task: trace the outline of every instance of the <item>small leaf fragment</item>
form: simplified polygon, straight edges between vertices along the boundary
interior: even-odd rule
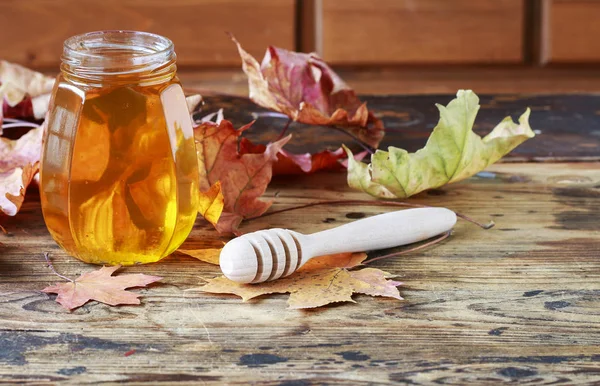
[[[186,97],[186,102],[188,110],[191,114],[203,101],[203,97],[199,94],[194,94]]]
[[[54,85],[55,79],[44,75],[38,72],[31,70],[20,65],[0,60],[0,95],[8,106],[13,107],[25,99],[26,96],[35,97],[50,93]]]
[[[359,266],[367,257],[367,253],[341,253],[337,254],[321,256],[311,259],[300,268],[299,271],[312,271],[325,268],[345,268],[350,269]]]
[[[402,301],[402,298],[396,286],[399,286],[403,283],[396,281],[386,279],[391,276],[389,273],[373,268],[365,268],[363,269],[349,272],[349,275],[363,283],[367,283],[369,285],[354,288],[354,292],[366,294],[372,296],[377,296],[392,297]]]
[[[216,225],[224,208],[224,197],[221,188],[221,183],[217,181],[205,192],[200,191],[199,208],[199,213],[209,222],[214,225]]]
[[[13,217],[19,210],[23,202],[26,190],[39,169],[39,162],[41,150],[43,127],[41,126],[31,130],[17,140],[11,140],[7,138],[0,138],[0,212]]]
[[[195,250],[178,249],[178,251],[186,255],[211,264],[219,265],[219,259],[222,248],[208,248],[204,249],[193,249]]]

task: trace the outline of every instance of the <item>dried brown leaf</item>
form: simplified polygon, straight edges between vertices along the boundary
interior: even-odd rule
[[[194,129],[196,142],[200,174],[200,191],[206,191],[219,180],[224,200],[224,209],[216,226],[217,230],[227,233],[236,231],[240,222],[244,219],[260,216],[270,207],[271,202],[260,199],[272,177],[272,167],[277,158],[277,154],[289,140],[289,136],[266,146],[263,152],[240,154],[238,150],[238,140],[243,131],[249,128],[253,123],[246,125],[238,130],[234,129],[232,123],[221,118],[217,123],[206,120]]]
[[[263,295],[275,293],[290,293],[288,304],[290,309],[314,308],[337,302],[354,302],[351,296],[355,293],[361,293],[373,296],[382,296],[402,299],[396,287],[402,283],[386,279],[391,275],[383,271],[372,268],[367,268],[360,270],[348,270],[357,266],[366,259],[366,254],[362,253],[342,254],[321,257],[310,261],[299,270],[290,276],[273,281],[256,284],[240,284],[232,281],[223,276],[209,280],[207,284],[198,289],[205,292],[215,293],[234,294],[240,296],[245,301]]]
[[[339,127],[370,146],[376,149],[384,134],[383,123],[367,110],[366,103],[361,102],[354,91],[315,53],[308,54],[295,52],[269,46],[261,65],[256,59],[243,49],[238,41],[232,37],[241,56],[243,69],[248,78],[250,99],[261,106],[280,112],[301,123]]]
[[[111,276],[121,266],[114,266],[112,267],[103,267],[98,270],[84,273],[78,278],[72,282],[60,283],[45,288],[41,292],[58,294],[56,301],[66,308],[72,310],[81,306],[91,300],[95,300],[109,305],[132,304],[140,304],[139,294],[127,291],[124,289],[135,287],[142,287],[162,279],[161,277],[139,274],[134,274],[115,276]]]

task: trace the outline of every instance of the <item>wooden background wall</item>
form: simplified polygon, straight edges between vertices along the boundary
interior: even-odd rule
[[[290,49],[317,51],[330,63],[340,66],[464,65],[536,66],[559,64],[600,63],[600,1],[594,0],[261,0],[0,0],[0,58],[47,70],[57,68],[63,40],[69,36],[88,31],[106,29],[133,29],[154,32],[170,37],[175,43],[180,66],[185,69],[228,68],[239,67],[239,56],[224,31],[232,31],[250,52],[262,58],[266,46],[271,44]]]

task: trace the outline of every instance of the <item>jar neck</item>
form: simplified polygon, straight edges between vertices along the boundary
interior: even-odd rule
[[[176,57],[172,42],[168,39],[161,36],[149,33],[132,31],[98,31],[75,36],[68,39],[64,43],[61,68],[62,75],[71,82],[85,86],[101,87],[105,85],[130,84],[152,85],[169,81],[175,76],[176,68]]]

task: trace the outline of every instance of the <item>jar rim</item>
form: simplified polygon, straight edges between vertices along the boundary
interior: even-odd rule
[[[63,45],[64,49],[63,55],[66,57],[75,57],[88,59],[100,59],[106,57],[107,51],[111,51],[112,56],[129,56],[145,62],[154,60],[158,60],[166,56],[170,56],[174,50],[174,46],[171,40],[167,38],[157,34],[147,32],[127,30],[105,30],[103,31],[95,31],[77,35],[71,37],[66,40]],[[118,52],[117,49],[127,49],[127,52]]]
[[[106,30],[86,33],[69,38],[64,42],[61,69],[62,74],[74,82],[90,85],[100,85],[107,81],[125,83],[134,80],[138,82],[159,82],[170,79],[174,76],[176,69],[176,57],[173,44],[170,39],[153,33],[123,30]]]

